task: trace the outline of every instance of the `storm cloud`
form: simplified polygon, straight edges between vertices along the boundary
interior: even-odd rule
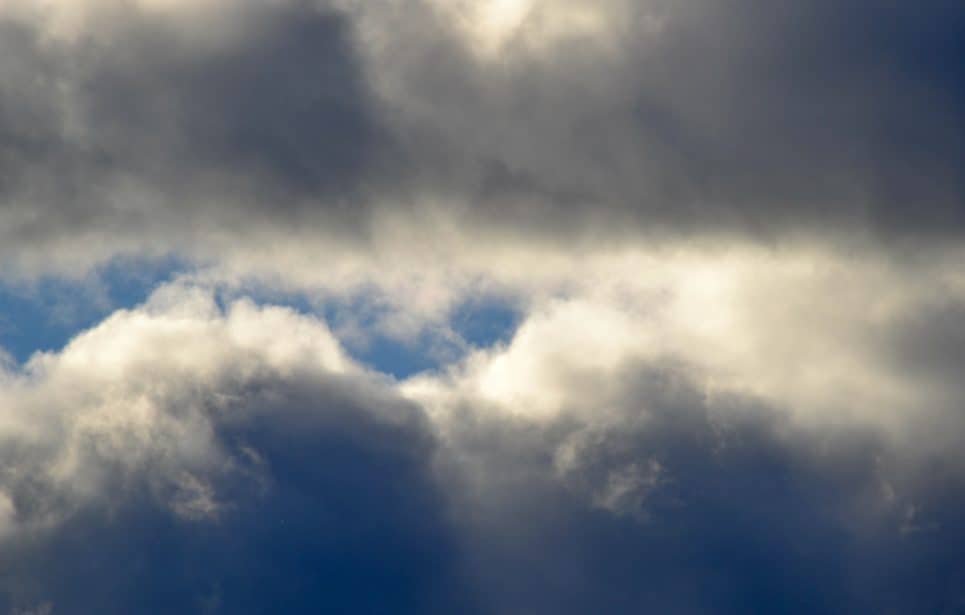
[[[621,360],[616,368],[574,367],[564,354],[533,358],[543,369],[566,374],[554,415],[527,415],[524,403],[507,412],[480,395],[441,407],[416,392],[396,392],[390,380],[364,370],[342,354],[323,323],[287,309],[238,302],[222,310],[203,289],[173,287],[162,290],[145,306],[115,314],[56,354],[40,355],[3,385],[2,584],[6,609],[48,608],[58,613],[315,611],[380,612],[582,613],[596,608],[628,613],[652,607],[670,613],[743,612],[955,611],[963,606],[963,562],[949,546],[965,538],[962,461],[916,453],[912,445],[866,423],[800,425],[781,408],[739,392],[706,390],[697,367],[678,361]],[[446,378],[428,375],[446,389]]]
[[[161,251],[182,248],[223,231],[237,241],[246,241],[246,227],[296,228],[300,224],[332,223],[349,232],[363,219],[357,209],[365,184],[378,181],[380,150],[390,143],[375,115],[345,18],[327,9],[300,5],[244,8],[235,19],[218,18],[210,27],[199,24],[208,34],[184,32],[184,21],[198,16],[176,14],[163,20],[132,5],[119,5],[116,12],[91,15],[91,27],[64,39],[36,24],[4,20],[4,113],[4,213],[8,247],[23,240],[57,255],[106,232],[114,239],[103,243],[96,260],[126,251]],[[92,261],[76,248],[69,258]]]
[[[75,244],[110,234],[98,258],[129,250],[192,250],[207,257],[223,256],[252,241],[280,241],[276,233],[315,227],[318,241],[382,242],[385,216],[402,225],[449,223],[462,235],[474,227],[500,238],[521,231],[545,239],[592,236],[737,235],[768,239],[806,235],[931,241],[959,237],[962,218],[963,83],[961,15],[954,3],[936,1],[912,8],[871,3],[762,3],[754,1],[663,3],[537,1],[440,3],[413,1],[369,3],[167,3],[57,2],[44,9],[20,1],[9,4],[3,18],[4,241],[8,261],[41,251],[71,261],[93,259]]]
[[[800,430],[787,423],[783,414],[740,395],[707,396],[694,386],[685,367],[677,365],[628,365],[607,387],[616,390],[592,408],[576,407],[546,425],[499,421],[472,413],[461,414],[452,430],[470,486],[465,518],[479,525],[469,534],[482,536],[470,554],[494,601],[493,612],[581,613],[598,609],[624,613],[652,609],[667,613],[754,612],[810,613],[955,611],[963,607],[962,569],[945,545],[961,536],[962,473],[926,464],[914,466],[875,432],[863,429]]]
[[[965,613],[965,466],[960,444],[965,430],[965,273],[965,8],[946,0],[919,3],[575,0],[0,0],[0,286],[0,356],[0,610],[25,615],[88,613],[746,613]]]

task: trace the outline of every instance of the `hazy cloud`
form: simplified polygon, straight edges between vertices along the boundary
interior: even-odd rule
[[[963,151],[965,144],[965,10],[952,0],[888,6],[870,2],[475,0],[55,0],[0,3],[0,276],[29,286],[49,275],[75,276],[72,288],[89,283],[103,318],[65,344],[18,363],[0,349],[0,609],[25,614],[178,612],[535,613],[957,612],[965,609],[965,560],[954,547],[965,540],[964,390]],[[156,286],[145,304],[117,310],[96,272],[166,263],[142,285]],[[411,350],[393,378],[361,363],[367,348],[389,366],[385,339]],[[476,304],[500,322],[498,333],[475,337],[458,322]],[[76,300],[61,292],[37,310],[69,315]],[[17,357],[30,350],[30,323],[0,321],[25,333]]]
[[[239,4],[230,10],[218,4],[53,2],[51,11],[30,11],[13,2],[0,16],[3,38],[2,176],[5,259],[73,264],[124,251],[182,250],[220,259],[254,242],[277,243],[285,230],[299,229],[303,241],[336,241],[365,245],[392,240],[393,226],[444,225],[463,237],[480,230],[495,238],[522,233],[554,242],[563,236],[732,235],[769,238],[806,235],[848,241],[840,232],[885,239],[957,238],[962,217],[961,136],[963,106],[960,13],[954,3],[935,1],[913,9],[821,2],[792,7],[747,0],[693,4],[603,2],[589,9],[576,3],[547,1],[438,3],[412,2]],[[72,36],[57,35],[58,14],[87,14]]]

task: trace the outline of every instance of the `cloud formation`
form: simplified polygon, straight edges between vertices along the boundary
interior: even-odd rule
[[[398,228],[444,225],[462,238],[481,232],[499,242],[520,233],[545,241],[579,237],[741,236],[767,240],[803,234],[842,242],[852,236],[926,243],[959,238],[962,213],[961,173],[963,92],[960,16],[954,3],[936,1],[913,9],[819,2],[796,8],[748,0],[691,4],[612,0],[587,6],[560,0],[341,2],[203,3],[90,1],[37,4],[21,1],[5,4],[0,19],[3,30],[3,217],[5,260],[64,267],[126,251],[181,251],[219,259],[254,242],[277,245],[286,231],[313,229],[304,240],[370,246],[390,241]]]
[[[468,3],[484,13],[505,5],[523,7],[494,56],[479,57],[449,21],[413,16],[412,27],[427,44],[410,47],[386,24],[388,53],[372,64],[390,67],[386,94],[412,113],[402,132],[423,135],[428,149],[444,146],[451,165],[444,167],[454,192],[475,184],[473,211],[482,224],[510,221],[536,231],[548,226],[555,232],[601,227],[606,231],[728,233],[770,237],[799,233],[829,234],[839,227],[886,237],[956,234],[961,224],[962,179],[954,162],[962,152],[963,68],[960,61],[961,21],[958,8],[947,2],[929,2],[922,10],[868,3],[811,2],[798,6],[744,0],[698,3],[611,1],[585,5],[567,2]]]
[[[433,437],[419,410],[392,393],[381,378],[363,371],[344,356],[323,324],[285,309],[237,303],[223,314],[205,292],[172,288],[159,293],[143,308],[117,314],[73,341],[62,353],[36,356],[23,373],[11,374],[4,386],[2,499],[3,589],[6,610],[48,603],[59,612],[263,612],[279,608],[305,610],[323,604],[353,612],[449,612],[464,609],[455,541],[447,532],[445,500],[432,479]]]
[[[781,605],[784,612],[953,610],[962,606],[960,560],[947,546],[961,540],[964,467],[944,450],[926,454],[868,420],[800,422],[784,408],[736,389],[709,388],[700,367],[668,357],[652,361],[635,352],[609,353],[610,362],[584,361],[596,341],[575,335],[557,316],[527,322],[509,345],[485,358],[492,366],[513,355],[544,376],[533,384],[557,400],[552,413],[527,414],[525,397],[506,404],[456,386],[450,375],[425,375],[397,388],[391,380],[365,370],[346,357],[323,323],[285,308],[238,302],[222,310],[205,289],[175,285],[160,289],[145,306],[116,313],[57,353],[41,354],[3,382],[2,584],[6,609],[49,607],[55,612],[262,612],[273,609],[395,612],[577,613],[598,607],[626,613],[654,605],[670,613],[739,612]],[[552,352],[532,339],[542,334],[562,339]]]
[[[114,307],[106,292],[97,314],[63,348],[46,348],[36,332],[31,359],[19,361],[0,348],[0,610],[24,614],[218,612],[472,613],[953,612],[965,611],[965,561],[954,547],[965,540],[965,435],[963,225],[965,118],[964,9],[949,0],[890,6],[869,2],[477,0],[0,0],[0,282],[32,286],[67,275],[71,289],[146,267],[145,294]],[[20,330],[17,357],[31,344],[31,325],[0,303],[0,321]],[[474,318],[498,330],[475,336],[459,323]],[[73,305],[43,305],[37,310],[69,314]],[[400,360],[378,342],[387,340],[405,349]]]

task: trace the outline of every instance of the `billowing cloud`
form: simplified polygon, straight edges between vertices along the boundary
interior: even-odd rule
[[[434,437],[420,411],[391,392],[381,378],[363,371],[343,355],[323,324],[285,309],[236,303],[222,314],[209,294],[173,288],[155,295],[148,306],[115,315],[77,338],[59,354],[38,355],[21,373],[10,374],[3,385],[2,470],[0,478],[3,561],[0,585],[6,610],[48,603],[59,613],[106,612],[261,612],[282,607],[303,610],[320,606],[363,612],[446,612],[471,608],[471,596],[461,589],[457,545],[447,530],[445,499],[433,480]]]
[[[496,612],[582,612],[599,608],[628,613],[649,607],[672,613],[741,612],[777,608],[784,612],[917,611],[961,608],[961,567],[946,546],[963,530],[960,522],[962,474],[943,464],[915,466],[872,430],[848,428],[803,430],[788,422],[782,412],[740,395],[708,395],[690,380],[685,366],[636,364],[608,378],[576,381],[574,386],[607,392],[590,404],[576,406],[550,423],[498,420],[484,412],[463,410],[450,428],[467,493],[462,514],[479,540],[470,552],[478,573],[495,591]]]
[[[957,612],[965,609],[965,561],[954,547],[965,539],[965,434],[963,224],[965,87],[962,7],[944,0],[897,6],[854,2],[482,0],[0,0],[0,283],[61,290],[23,294],[14,310],[0,292],[0,347],[11,327],[19,332],[15,352],[0,349],[0,609],[19,614],[182,612],[535,613]],[[62,347],[37,331],[47,314],[87,313]],[[107,290],[119,271],[145,280],[119,300]],[[81,310],[72,289],[88,286],[98,309]]]
[[[0,580],[7,609],[52,608],[51,612],[260,612],[283,605],[297,611],[327,608],[357,612],[493,612],[576,613],[599,607],[627,613],[655,604],[667,612],[738,612],[782,604],[788,612],[953,609],[961,606],[961,560],[948,546],[961,540],[965,471],[958,456],[901,439],[868,417],[833,422],[797,419],[789,409],[735,387],[710,386],[702,367],[671,357],[654,359],[632,350],[600,352],[601,331],[575,332],[565,312],[598,309],[575,303],[532,318],[506,347],[468,360],[462,379],[508,359],[531,366],[514,373],[551,397],[553,412],[527,413],[531,399],[502,400],[459,384],[451,374],[423,375],[400,387],[347,358],[322,322],[286,309],[238,301],[222,309],[205,289],[174,284],[157,292],[145,306],[116,313],[56,353],[41,354],[4,378],[0,514],[4,565]],[[602,312],[592,320],[613,324]]]

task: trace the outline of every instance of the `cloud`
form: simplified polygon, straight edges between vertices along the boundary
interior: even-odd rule
[[[873,413],[808,414],[810,400],[787,388],[767,397],[678,351],[653,353],[635,331],[640,314],[627,295],[559,299],[529,314],[511,341],[468,357],[464,364],[399,383],[356,365],[321,320],[241,298],[222,307],[208,288],[176,282],[160,288],[143,306],[117,312],[55,352],[42,354],[6,373],[2,386],[0,535],[4,608],[26,610],[50,604],[51,612],[261,612],[267,609],[396,612],[576,613],[599,607],[622,613],[656,605],[664,612],[744,612],[780,604],[787,612],[912,611],[960,608],[962,563],[946,546],[961,541],[965,469],[958,454],[939,440],[917,440],[924,430],[897,429]],[[485,385],[496,373],[503,388]]]
[[[3,560],[0,588],[6,610],[48,603],[56,613],[109,612],[260,612],[270,609],[327,608],[357,612],[448,612],[472,608],[471,596],[462,594],[456,545],[447,528],[444,497],[432,479],[434,437],[420,411],[394,394],[382,378],[363,371],[343,355],[324,324],[281,308],[262,308],[240,301],[222,313],[208,294],[199,290],[173,287],[157,292],[148,305],[116,314],[72,341],[61,353],[40,355],[3,384],[2,471],[0,478]]]
[[[749,0],[692,4],[607,1],[586,9],[561,1],[497,2],[482,0],[451,5],[466,20],[452,19],[433,3],[408,3],[410,17],[402,30],[385,3],[364,12],[379,44],[367,48],[377,89],[401,111],[399,132],[419,149],[436,186],[475,223],[498,232],[519,228],[541,237],[578,236],[590,229],[608,235],[725,234],[771,238],[814,233],[828,240],[840,228],[886,238],[956,236],[961,222],[961,178],[950,162],[962,148],[959,132],[946,130],[962,123],[962,71],[958,61],[959,21],[952,3],[933,2],[911,16],[903,8],[821,2],[793,8]],[[495,24],[500,24],[499,44],[480,57],[475,48]]]
[[[485,400],[495,412],[528,417],[555,417],[570,404],[585,404],[600,392],[592,380],[632,361],[660,362],[668,357],[694,366],[705,389],[740,392],[782,408],[804,422],[822,423],[857,420],[886,430],[899,439],[917,442],[920,449],[952,450],[963,425],[955,408],[961,389],[953,376],[958,339],[954,332],[965,294],[956,260],[884,260],[879,254],[830,252],[818,249],[772,250],[730,249],[627,252],[555,263],[531,260],[532,268],[516,277],[495,267],[493,275],[520,297],[522,317],[511,343],[471,351],[465,362],[438,373],[414,378],[402,385],[423,403],[442,412],[464,400]],[[589,379],[585,387],[571,385]]]
[[[627,357],[608,367],[584,363],[574,370],[574,357],[595,354],[593,345],[575,344],[568,353],[528,357],[556,379],[534,383],[561,401],[553,415],[528,413],[527,400],[516,399],[506,406],[483,396],[457,395],[435,405],[451,466],[447,476],[470,547],[466,549],[477,582],[488,589],[491,612],[579,613],[597,609],[623,613],[649,608],[671,613],[740,612],[775,609],[792,613],[867,611],[912,612],[962,608],[962,565],[946,546],[960,540],[963,476],[960,456],[952,450],[939,450],[905,432],[897,438],[872,421],[843,419],[799,420],[790,410],[732,388],[709,386],[701,368],[669,358],[653,361]],[[566,337],[571,329],[560,325],[553,334]],[[511,345],[502,356],[523,351]],[[786,396],[790,406],[802,401]],[[409,395],[425,394],[418,386]]]
[[[87,34],[67,40],[45,36],[44,23],[0,18],[6,48],[2,65],[5,101],[0,120],[5,139],[1,170],[5,180],[0,208],[8,247],[4,260],[69,268],[88,264],[126,251],[154,253],[199,245],[189,256],[205,255],[223,234],[233,245],[259,236],[259,230],[295,228],[305,224],[335,224],[344,231],[356,225],[352,204],[359,198],[363,184],[377,181],[378,151],[388,143],[373,112],[345,18],[327,8],[286,2],[273,6],[244,5],[227,21],[206,13],[196,19],[212,23],[207,38],[192,38],[179,20],[161,19],[133,4],[123,7],[109,3],[114,19],[95,20]]]
[[[309,254],[320,245],[399,251],[399,234],[416,234],[435,243],[541,241],[564,247],[576,237],[598,246],[639,239],[735,236],[768,241],[803,235],[834,243],[869,237],[887,246],[959,237],[963,181],[953,160],[960,158],[963,108],[957,5],[937,0],[915,10],[822,2],[791,8],[745,0],[691,4],[610,0],[589,7],[561,1],[372,2],[305,2],[239,3],[230,12],[213,3],[99,2],[53,2],[46,12],[19,1],[5,7],[0,19],[4,37],[1,177],[5,262],[37,267],[78,268],[123,252],[179,252],[214,260],[246,259],[257,245],[262,261],[295,248],[283,240],[293,232]],[[71,37],[50,34],[65,13],[85,15]]]
[[[912,611],[961,607],[959,566],[949,561],[944,541],[960,535],[961,525],[948,516],[961,509],[960,478],[917,476],[900,484],[890,472],[891,452],[868,432],[806,433],[791,428],[780,414],[742,398],[707,398],[674,369],[642,366],[625,371],[623,395],[600,400],[612,410],[608,421],[569,417],[544,426],[500,426],[481,414],[466,420],[458,435],[467,465],[479,475],[469,498],[467,518],[483,538],[472,553],[488,585],[501,589],[494,598],[505,612],[522,606],[536,612],[582,612],[595,606],[623,613],[654,605],[664,612],[741,612],[778,607],[787,612],[839,612],[854,609]],[[907,557],[933,563],[934,576],[920,574]],[[922,533],[908,533],[907,515],[920,516],[915,523]]]
[[[83,277],[103,263],[176,261],[178,270],[141,305],[117,310],[64,345],[19,363],[0,354],[0,609],[19,613],[258,612],[274,611],[547,613],[624,612],[939,612],[965,609],[965,565],[954,548],[964,538],[961,357],[965,286],[961,270],[963,108],[961,7],[945,0],[899,6],[821,1],[792,6],[748,0],[706,2],[525,0],[303,0],[241,1],[14,0],[0,5],[0,275],[29,284],[50,274]],[[421,350],[433,369],[396,380],[350,356],[383,338]],[[483,297],[513,309],[509,331],[477,343],[459,332],[460,310]]]

